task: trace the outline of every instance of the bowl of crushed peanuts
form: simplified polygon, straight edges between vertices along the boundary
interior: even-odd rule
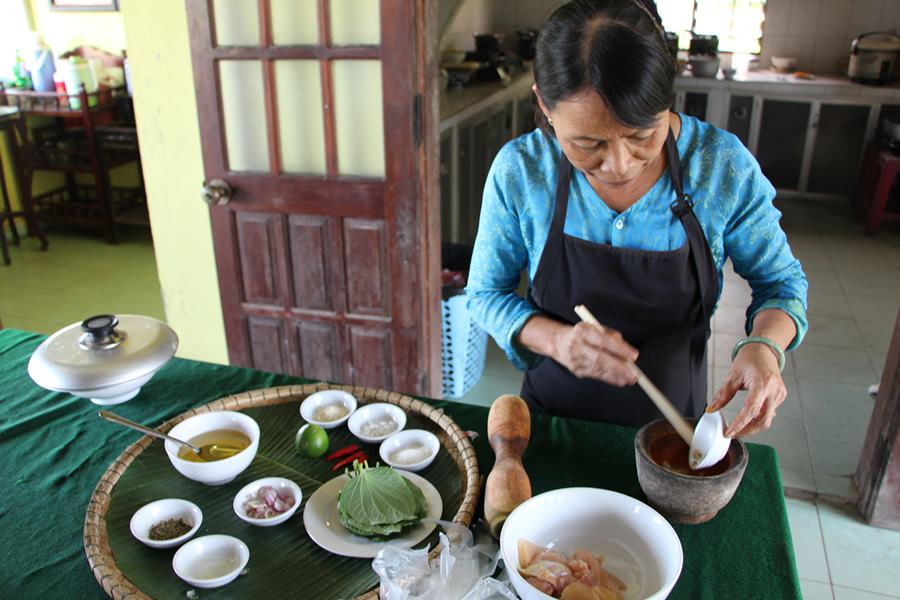
[[[306,422],[318,425],[325,429],[334,429],[347,421],[357,408],[357,401],[355,397],[347,392],[339,390],[326,390],[309,395],[300,405],[300,415]]]

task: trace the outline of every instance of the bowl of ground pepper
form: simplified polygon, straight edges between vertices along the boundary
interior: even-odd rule
[[[130,528],[134,537],[146,545],[155,548],[170,548],[180,545],[192,537],[198,530],[202,522],[202,512],[196,505],[188,501],[180,499],[162,499],[150,503],[137,510],[130,521]]]

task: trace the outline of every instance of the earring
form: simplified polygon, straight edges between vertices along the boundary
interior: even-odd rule
[[[548,116],[548,122],[551,127],[553,126],[553,122],[551,117],[550,119]]]

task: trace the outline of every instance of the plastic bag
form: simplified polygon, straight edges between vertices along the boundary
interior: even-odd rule
[[[380,600],[498,600],[503,599],[518,600],[504,572],[498,579],[492,577],[500,557],[499,546],[494,542],[486,528],[478,534],[477,544],[473,532],[457,524],[439,520],[435,522],[447,532],[439,534],[439,555],[429,562],[429,549],[405,550],[388,546],[380,551],[371,565],[380,578]]]

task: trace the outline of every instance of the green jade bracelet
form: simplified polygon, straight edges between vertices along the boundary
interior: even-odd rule
[[[752,336],[741,340],[735,345],[732,354],[732,362],[735,359],[740,349],[744,346],[751,343],[760,343],[770,347],[776,355],[778,362],[779,371],[782,373],[785,365],[785,354],[781,347],[775,342],[768,338],[760,336]]]

